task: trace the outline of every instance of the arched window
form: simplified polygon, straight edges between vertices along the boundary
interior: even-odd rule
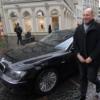
[[[37,12],[37,16],[40,17],[44,16],[44,14],[42,10],[40,10]]]
[[[57,9],[53,9],[51,12],[51,19],[52,23],[51,21],[52,25],[52,30],[57,31],[55,30],[59,30],[59,13]]]
[[[54,16],[58,16],[59,14],[57,9],[53,9],[51,12],[51,15]]]
[[[17,14],[15,12],[11,12],[10,15],[11,18],[17,17]]]
[[[31,14],[27,11],[26,10],[23,14],[24,20],[24,24],[25,32],[31,32],[32,31],[32,27]]]
[[[39,33],[40,32],[44,32],[45,30],[45,22],[44,18],[45,20],[44,14],[42,10],[38,10],[40,11],[37,11],[37,16],[38,20],[37,18],[38,28]]]
[[[27,11],[26,10],[23,14],[24,17],[30,17],[30,13]]]
[[[10,16],[11,24],[13,29],[13,31],[15,27],[17,22],[18,22],[18,16],[16,12],[12,11],[9,16]]]

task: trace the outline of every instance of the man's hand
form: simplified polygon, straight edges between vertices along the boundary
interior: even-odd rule
[[[91,57],[87,57],[89,58],[86,58],[85,63],[89,64],[90,63],[92,62],[92,58]]]
[[[78,52],[77,57],[81,63],[86,63],[85,59],[84,59]]]

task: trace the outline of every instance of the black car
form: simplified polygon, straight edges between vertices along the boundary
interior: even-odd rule
[[[77,71],[77,65],[75,56],[72,50],[73,37],[73,33],[74,32],[66,30],[68,31],[62,31],[54,32],[45,37],[41,40],[37,42],[32,43],[24,46],[21,48],[10,50],[9,51],[5,53],[4,57],[1,58],[0,63],[0,78],[3,84],[8,87],[13,88],[24,87],[29,86],[34,87],[36,92],[40,94],[46,94],[50,92],[54,89],[57,84],[59,79],[70,75],[76,71]]]

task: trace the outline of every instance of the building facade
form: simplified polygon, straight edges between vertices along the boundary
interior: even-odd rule
[[[83,6],[82,1],[83,0],[77,0],[76,7],[75,16],[77,23],[77,24],[81,24],[82,22],[82,14],[83,10],[81,9],[83,9],[82,4]]]
[[[98,10],[99,4],[99,0],[77,0],[78,3],[76,5],[76,14],[75,12],[77,23],[80,23],[78,24],[82,23],[82,14],[84,9],[88,7],[89,7],[93,8],[95,17],[96,19],[98,16]]]
[[[23,33],[25,33],[29,31],[33,33],[34,34],[48,34],[48,26],[51,25],[53,31],[60,30],[75,28],[76,26],[76,20],[74,14],[75,9],[74,8],[74,2],[72,2],[69,0],[2,0],[2,4],[3,14],[5,26],[5,30],[7,35],[14,35],[14,28],[16,23],[19,23],[23,29]]]
[[[93,8],[95,15],[96,18],[98,14],[99,1],[100,0],[82,0],[83,7],[83,11],[86,7],[89,7]]]
[[[3,29],[4,31],[3,27],[4,29],[3,24],[3,19],[4,21],[3,16],[2,5],[1,6],[2,2],[0,2],[0,36],[4,34],[4,33]]]

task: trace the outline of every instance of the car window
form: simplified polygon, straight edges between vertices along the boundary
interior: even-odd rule
[[[67,50],[69,48],[73,41],[73,37],[70,37],[70,38],[59,44],[54,48],[59,49]]]
[[[66,31],[66,30],[62,31],[59,31],[52,33],[41,40],[40,41],[50,45],[54,46],[54,47],[61,43],[73,35],[73,32],[69,30]]]

